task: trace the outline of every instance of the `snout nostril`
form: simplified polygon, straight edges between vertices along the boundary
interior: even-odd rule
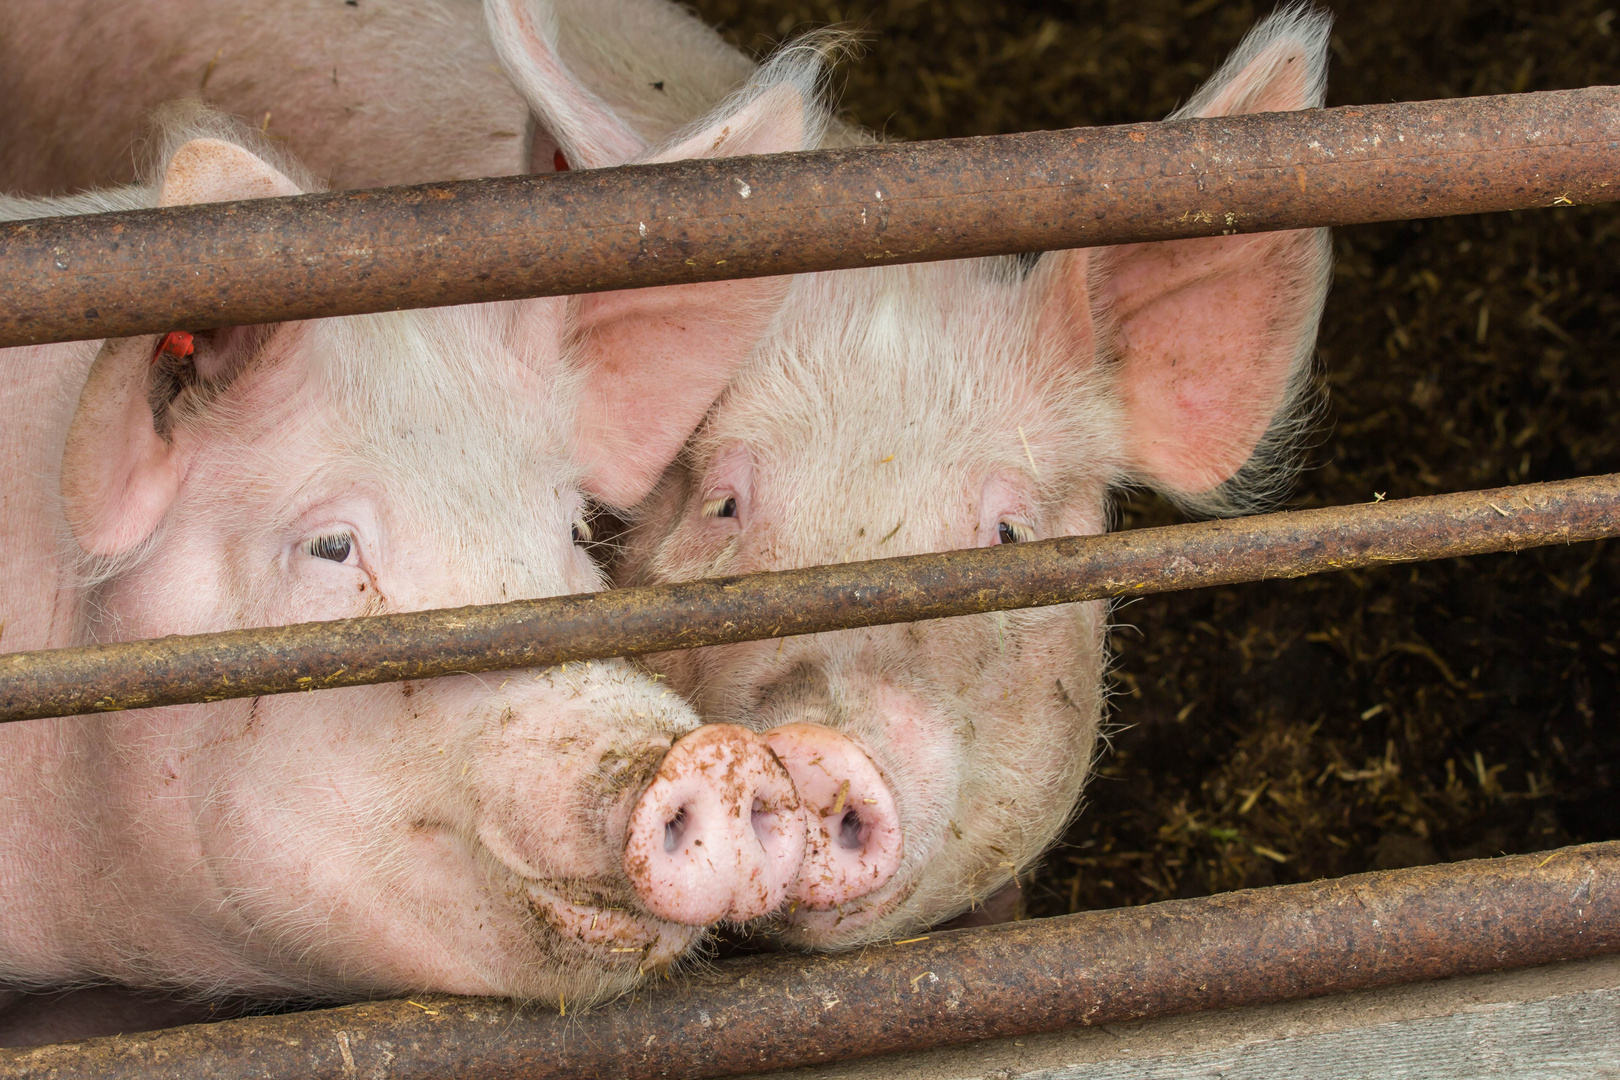
[[[809,829],[802,801],[787,770],[760,735],[742,726],[708,723],[673,742],[652,781],[633,804],[625,824],[622,867],[641,904],[656,918],[686,926],[707,926],[723,920],[742,922],[764,916],[781,906],[804,865]]]
[[[838,841],[841,847],[850,850],[859,850],[862,846],[862,823],[857,811],[849,810],[842,816],[839,826]]]
[[[664,832],[664,849],[666,853],[674,853],[685,831],[686,821],[686,809],[682,807],[676,811],[674,817],[665,823]]]

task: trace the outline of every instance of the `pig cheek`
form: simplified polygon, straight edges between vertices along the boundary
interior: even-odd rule
[[[866,735],[864,740],[873,750],[880,766],[890,778],[905,841],[905,864],[911,870],[896,877],[913,878],[944,845],[949,819],[955,814],[969,748],[957,726],[916,696],[885,687],[872,698],[880,727]]]
[[[478,841],[506,868],[524,879],[539,880],[557,876],[564,866],[572,865],[566,837],[583,829],[569,810],[568,785],[555,782],[568,768],[567,763],[548,758],[546,750],[519,739],[499,739],[485,742],[478,751],[475,784]]]
[[[691,702],[693,707],[707,720],[730,719],[719,707],[715,694],[736,684],[727,681],[726,671],[734,664],[736,646],[718,646],[709,648],[689,649],[651,655],[643,658],[643,662],[657,675],[670,691]]]
[[[424,924],[423,929],[443,945],[449,961],[431,982],[423,980],[413,984],[443,986],[448,992],[466,994],[510,992],[515,980],[493,975],[516,957],[527,957],[533,948],[521,907],[503,893],[500,882],[493,882],[468,842],[455,832],[420,821],[411,824],[405,845],[405,855],[411,870],[410,894]],[[457,973],[455,968],[479,965],[478,980],[484,980],[482,990],[467,972]]]
[[[198,764],[206,789],[198,820],[201,850],[246,928],[283,922],[293,912],[318,911],[333,944],[370,959],[381,979],[402,986],[433,985],[462,992],[490,992],[494,987],[474,966],[478,957],[500,952],[484,872],[463,840],[470,817],[443,771],[451,755],[418,732],[401,737],[394,687],[331,692],[331,709],[311,708],[312,699],[259,699],[231,722],[214,725],[224,736],[199,749]],[[443,733],[448,724],[426,724],[427,729]]]
[[[980,692],[971,699],[977,720],[972,775],[983,788],[968,799],[991,798],[1022,820],[1007,823],[1001,831],[1024,836],[1053,814],[1067,814],[1059,795],[1074,788],[1073,776],[1087,770],[1098,721],[1104,652],[1103,627],[1107,607],[1099,601],[1010,615],[1001,630],[1002,646],[984,671]]]
[[[963,854],[962,867],[970,891],[979,896],[1011,873],[1006,862],[1025,862],[1051,841],[1067,819],[1090,765],[1101,711],[1103,604],[1095,602],[1023,614],[1011,635],[1022,645],[1008,648],[1009,659],[987,680],[991,685],[979,704],[975,757],[963,801],[974,850]]]
[[[250,709],[244,721],[219,724],[220,736],[196,750],[196,822],[199,844],[217,884],[236,900],[235,908],[251,922],[274,914],[273,907],[327,906],[321,893],[342,892],[352,875],[363,880],[365,864],[376,861],[378,836],[372,828],[382,794],[350,768],[345,739],[312,729],[298,717],[262,716]]]
[[[330,620],[382,613],[388,608],[386,599],[363,571],[346,567],[311,567],[300,573],[295,569],[282,584],[274,619],[266,621],[281,623]]]
[[[627,751],[617,751],[585,730],[557,732],[519,718],[506,708],[476,742],[472,775],[479,841],[506,869],[527,880],[584,877],[613,877],[619,873],[619,845],[609,842],[611,810],[632,799],[667,751],[670,743],[656,738]]]
[[[154,555],[136,570],[120,576],[102,588],[94,614],[99,622],[98,638],[125,640],[238,628],[248,622],[237,599],[248,594],[220,547],[219,537],[181,527],[166,529],[158,538]]]
[[[681,650],[681,651],[648,655],[642,658],[642,663],[672,691],[684,697],[691,698],[692,680],[693,654],[703,650]]]
[[[1059,516],[1059,535],[1072,536],[1098,535],[1107,531],[1108,507],[1104,488],[1100,481],[1084,485],[1081,495],[1065,506]]]

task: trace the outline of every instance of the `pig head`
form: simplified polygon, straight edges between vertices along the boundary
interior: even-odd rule
[[[799,278],[776,327],[736,378],[627,534],[620,573],[625,582],[680,580],[1102,532],[1108,527],[1110,490],[1142,484],[1205,513],[1248,509],[1278,489],[1309,384],[1309,359],[1330,270],[1326,231],[1311,230],[1052,253],[1033,260],[1013,258],[828,273]],[[826,634],[660,655],[651,662],[709,718],[763,731],[796,780],[812,822],[810,856],[777,926],[790,941],[813,947],[840,947],[911,932],[983,900],[1038,857],[1076,809],[1104,707],[1104,605],[1095,603]],[[1314,107],[1322,101],[1328,28],[1326,16],[1293,10],[1266,20],[1179,115],[1207,116]]]
[[[782,904],[802,858],[806,828],[792,783],[760,737],[743,727],[706,727],[680,698],[622,661],[603,662],[12,725],[0,733],[8,768],[0,801],[0,879],[17,884],[0,937],[0,984],[33,988],[103,980],[204,994],[342,998],[421,989],[577,1000],[614,992],[681,957],[709,923],[757,917]],[[6,400],[5,426],[46,416],[41,437],[7,441],[7,550],[63,552],[44,597],[9,570],[0,603],[11,649],[142,638],[593,591],[604,583],[589,554],[589,499],[628,505],[646,495],[770,319],[787,285],[761,281],[170,334],[0,354],[13,364],[59,358],[84,370],[83,384]],[[198,116],[172,134],[161,178],[145,190],[101,199],[107,205],[196,203],[299,193],[310,182],[214,118]],[[696,132],[703,146],[738,152],[797,148],[815,139],[816,111],[792,81],[756,84]],[[15,217],[98,207],[92,198],[2,207]]]

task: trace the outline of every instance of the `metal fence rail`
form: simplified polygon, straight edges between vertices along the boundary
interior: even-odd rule
[[[1392,871],[944,933],[836,956],[777,956],[728,961],[583,1015],[486,999],[425,998],[245,1020],[24,1050],[0,1050],[0,1080],[149,1080],[286,1076],[321,1080],[378,1075],[407,1080],[468,1076],[538,1080],[646,1075],[691,1080],[1204,1010],[1257,1004],[1620,952],[1620,843],[1603,843],[1540,854]]]
[[[0,655],[0,722],[301,691],[552,664],[968,614],[1033,607],[1588,540],[1620,534],[1620,473],[1568,481],[1195,523],[1150,529],[491,605]]]
[[[547,295],[1232,233],[1369,222],[1612,200],[1620,195],[1620,87],[1128,125],[481,180],[0,224],[0,346],[108,337]]]

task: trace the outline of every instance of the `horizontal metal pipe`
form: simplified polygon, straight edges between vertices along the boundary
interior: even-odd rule
[[[1368,222],[1612,200],[1620,195],[1620,88],[1589,89],[1067,130],[424,185],[0,224],[0,347],[612,289],[1310,226]]]
[[[0,722],[304,691],[632,655],[834,630],[1167,591],[1595,539],[1620,534],[1620,473],[1566,481],[1165,527],[490,605],[0,655]]]
[[[1243,1006],[1620,952],[1620,843],[1608,842],[1538,854],[1391,871],[945,933],[831,957],[771,956],[723,962],[584,1015],[487,999],[423,998],[221,1023],[0,1053],[0,1080],[149,1080],[294,1076],[311,1080],[376,1075],[406,1080],[459,1076],[545,1080],[623,1076],[693,1080],[1218,1008]]]

